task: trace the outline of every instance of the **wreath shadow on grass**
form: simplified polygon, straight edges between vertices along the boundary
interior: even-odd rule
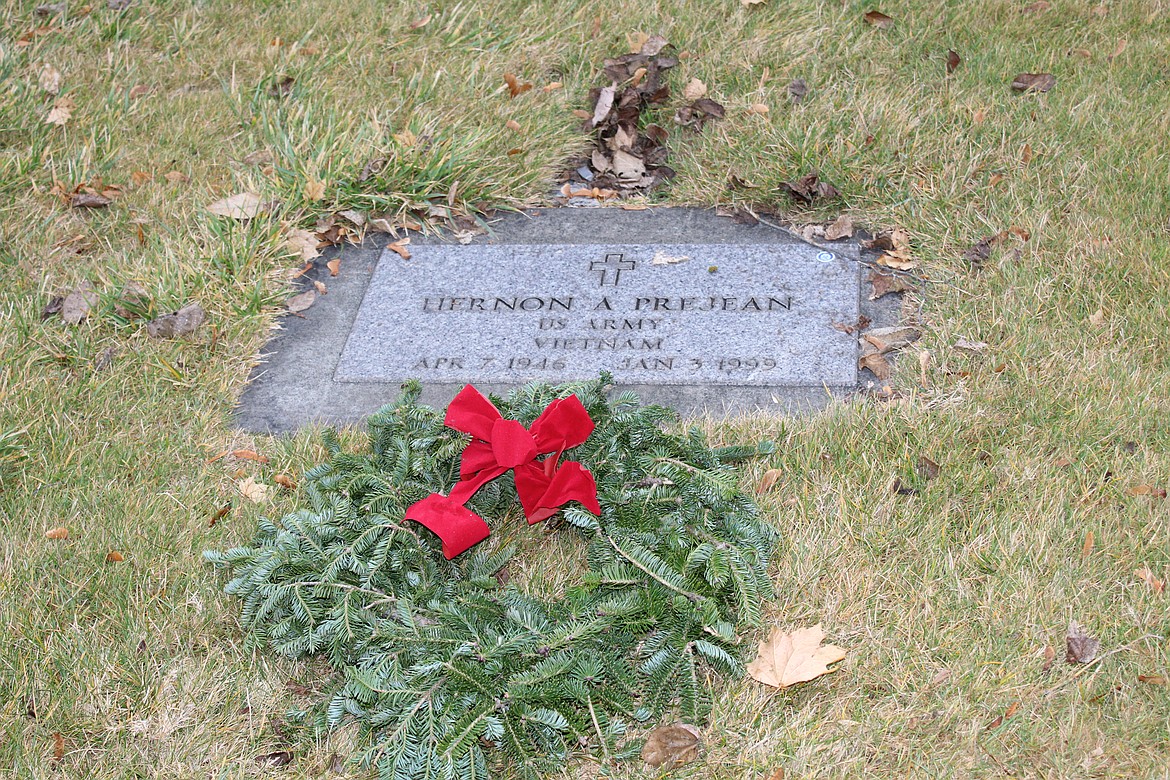
[[[532,384],[494,401],[504,416],[529,425],[551,400],[576,393],[597,425],[588,442],[566,454],[593,472],[603,513],[599,518],[574,504],[564,509],[561,531],[577,535],[588,567],[583,577],[555,599],[527,595],[493,577],[515,550],[470,551],[447,562],[436,537],[403,517],[406,507],[434,492],[447,492],[456,480],[466,436],[444,426],[442,412],[418,404],[420,385],[408,382],[400,399],[369,418],[370,453],[343,453],[334,433],[324,436],[331,460],[306,472],[302,490],[308,505],[275,521],[262,519],[253,545],[205,553],[206,559],[231,571],[226,591],[239,598],[250,643],[292,657],[323,655],[344,679],[314,715],[322,729],[353,719],[360,724],[369,745],[360,759],[385,778],[473,778],[504,771],[534,778],[582,750],[604,760],[635,756],[640,743],[626,735],[632,725],[650,722],[669,712],[698,723],[711,708],[707,669],[734,676],[741,674],[739,627],[758,624],[763,604],[772,596],[767,568],[777,537],[738,485],[734,461],[771,452],[772,446],[711,448],[697,428],[678,435],[664,429],[677,415],[662,407],[641,405],[632,393],[606,398],[611,379],[604,373],[599,380],[556,386]],[[509,475],[483,487],[467,505],[494,526],[516,520],[518,501]]]

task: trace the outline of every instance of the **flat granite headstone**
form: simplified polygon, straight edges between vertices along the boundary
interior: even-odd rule
[[[289,431],[314,422],[354,423],[395,398],[404,379],[422,380],[426,402],[442,407],[466,383],[499,394],[533,379],[555,382],[595,378],[603,369],[612,373],[617,386],[688,413],[726,414],[762,408],[783,411],[817,407],[858,387],[857,336],[842,330],[874,307],[861,297],[861,263],[856,245],[812,246],[767,225],[744,226],[699,209],[660,209],[648,211],[549,209],[509,216],[492,225],[494,234],[467,245],[412,236],[409,260],[375,246],[343,249],[339,277],[330,278],[321,263],[317,272],[329,289],[301,318],[285,317],[281,334],[270,344],[243,397],[237,421],[242,428],[259,432]]]

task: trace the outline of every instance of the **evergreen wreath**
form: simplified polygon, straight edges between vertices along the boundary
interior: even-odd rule
[[[319,727],[333,727],[350,717],[360,723],[369,745],[361,761],[377,766],[381,779],[485,778],[500,770],[532,778],[559,765],[575,750],[610,759],[634,756],[641,745],[626,732],[668,713],[699,723],[710,708],[710,669],[730,676],[742,673],[737,627],[759,624],[761,605],[772,595],[767,569],[777,536],[738,485],[734,461],[773,451],[771,446],[710,448],[697,428],[680,435],[664,429],[678,417],[665,407],[643,406],[628,392],[607,401],[611,378],[604,373],[599,380],[556,386],[531,384],[493,401],[505,417],[530,425],[550,402],[576,393],[597,427],[571,454],[596,480],[600,517],[573,503],[561,511],[560,531],[578,536],[589,570],[558,597],[531,596],[492,577],[516,551],[473,550],[447,561],[435,536],[403,517],[411,505],[456,483],[466,436],[444,426],[442,413],[418,403],[421,387],[408,382],[400,399],[369,418],[370,453],[343,453],[333,431],[323,436],[332,458],[306,472],[302,487],[309,504],[276,522],[263,518],[254,544],[204,556],[233,574],[225,589],[242,601],[241,620],[252,646],[265,646],[291,658],[322,654],[342,677],[315,717]],[[517,522],[518,501],[511,476],[484,484],[467,504],[492,525]]]

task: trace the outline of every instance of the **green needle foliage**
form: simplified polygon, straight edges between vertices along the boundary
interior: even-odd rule
[[[552,399],[576,393],[598,426],[586,444],[567,454],[594,472],[603,513],[599,519],[574,504],[563,510],[564,532],[579,534],[589,570],[557,599],[535,598],[492,577],[515,551],[472,551],[451,562],[443,559],[437,537],[402,518],[408,506],[434,492],[446,492],[455,483],[466,436],[443,426],[443,413],[418,404],[420,387],[411,383],[400,400],[371,417],[369,454],[343,454],[334,436],[326,436],[332,459],[305,474],[307,506],[275,522],[264,520],[254,545],[205,555],[232,571],[226,591],[239,597],[250,640],[291,657],[322,654],[345,676],[318,718],[328,727],[353,717],[367,730],[371,746],[363,758],[388,779],[485,777],[506,766],[529,777],[555,767],[576,749],[614,758],[630,755],[639,747],[626,730],[671,711],[690,721],[702,720],[709,707],[708,667],[729,676],[741,673],[736,626],[759,622],[761,604],[772,594],[766,571],[776,538],[738,484],[732,462],[771,448],[710,448],[696,429],[680,436],[663,429],[675,416],[663,407],[641,406],[631,393],[607,402],[608,378],[565,386],[529,385],[496,402],[504,416],[530,424]],[[506,475],[481,489],[468,505],[490,522],[522,522],[512,481]]]

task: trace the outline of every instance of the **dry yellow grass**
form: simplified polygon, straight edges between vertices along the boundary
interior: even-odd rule
[[[327,686],[327,670],[246,649],[218,577],[199,562],[199,551],[248,538],[260,512],[280,513],[296,501],[282,490],[263,508],[238,495],[239,479],[299,472],[323,456],[311,430],[289,440],[250,439],[230,430],[230,411],[283,296],[280,226],[338,208],[382,209],[544,203],[551,173],[586,142],[569,110],[583,107],[603,58],[623,51],[630,31],[660,32],[692,55],[671,74],[676,89],[698,77],[729,114],[699,135],[671,133],[678,180],[653,200],[684,204],[781,203],[777,185],[814,167],[843,192],[842,202],[794,219],[832,217],[839,206],[870,227],[905,226],[932,280],[916,300],[932,362],[922,376],[913,354],[896,376],[904,401],[849,403],[807,420],[756,419],[710,426],[719,440],[776,439],[780,453],[744,476],[749,484],[770,467],[785,473],[762,503],[783,533],[772,616],[785,627],[818,622],[851,653],[834,675],[781,693],[730,682],[708,729],[705,759],[678,774],[697,777],[860,777],[1165,777],[1170,774],[1169,689],[1138,676],[1170,676],[1170,602],[1132,574],[1141,565],[1170,576],[1170,503],[1128,488],[1170,485],[1167,335],[1170,331],[1170,99],[1165,72],[1170,6],[1160,0],[1060,1],[1037,13],[1011,2],[898,4],[889,31],[864,24],[862,4],[721,0],[627,3],[498,0],[438,3],[212,3],[141,2],[37,18],[30,3],[0,6],[0,594],[0,765],[14,777],[318,777],[350,749],[351,732],[321,739],[281,724],[285,710],[313,703],[299,687]],[[159,342],[111,313],[115,295],[127,281],[144,285],[160,313],[198,299],[210,320],[194,339]],[[206,204],[245,189],[282,202],[280,217],[243,226],[210,217]],[[39,318],[48,297],[86,281],[102,296],[97,314],[75,328]],[[1111,655],[1087,669],[1063,664],[1063,632],[1070,618],[1085,624]],[[99,180],[125,190],[108,210],[69,210],[50,190]],[[1015,224],[1032,238],[999,248],[977,273],[958,259],[970,243]],[[561,544],[525,561],[529,586],[555,588],[573,549]],[[43,65],[56,67],[73,113],[63,127],[45,123],[56,98],[40,86]],[[1007,86],[1017,72],[1054,72],[1058,86],[1046,95],[1014,95]],[[290,766],[268,770],[255,760],[290,741],[298,755]],[[211,455],[243,446],[264,452],[268,465]],[[510,100],[503,73],[513,72],[539,87]],[[786,85],[799,76],[811,89],[799,106],[787,101]],[[942,466],[929,485],[914,474],[923,454]],[[390,161],[375,183],[357,179],[373,157]],[[990,343],[977,357],[951,349],[958,337]],[[953,47],[964,62],[947,78],[943,58]],[[272,154],[271,171],[243,160],[260,150]],[[920,489],[916,496],[891,491],[895,476]],[[287,96],[269,97],[269,88],[292,76]],[[211,528],[207,520],[229,501],[234,508]],[[757,186],[728,191],[730,173]],[[632,764],[614,770],[624,776],[650,775]],[[43,537],[63,525],[68,539]],[[1044,670],[1046,645],[1058,659]]]

